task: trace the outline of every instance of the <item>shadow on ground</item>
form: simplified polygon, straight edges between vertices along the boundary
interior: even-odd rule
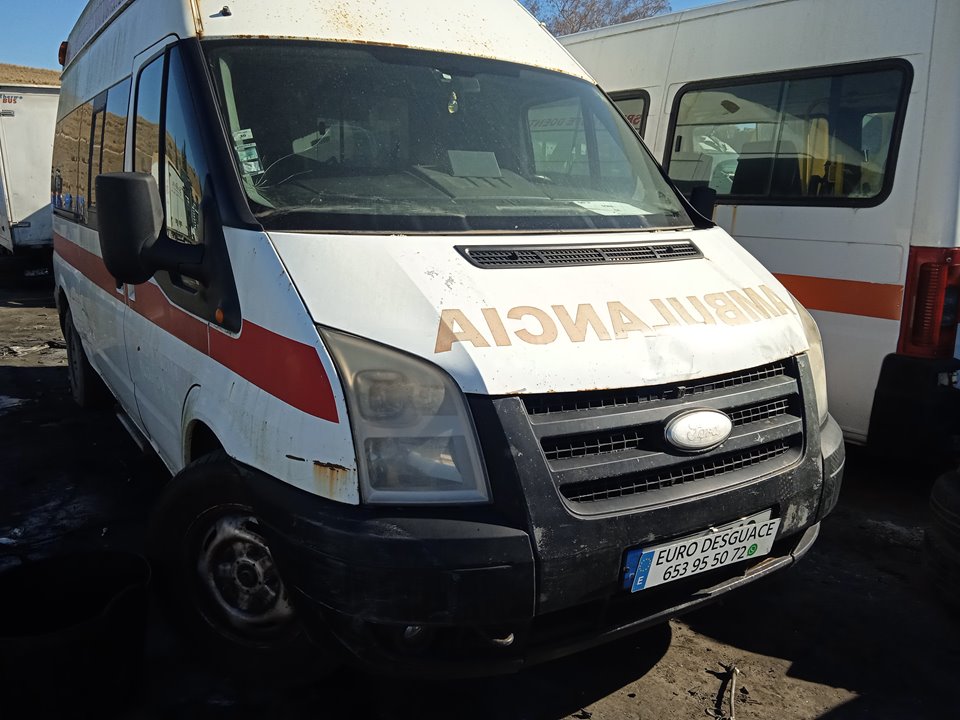
[[[240,680],[222,671],[177,633],[153,602],[151,606],[143,680],[131,718],[301,718],[332,717],[371,720],[464,718],[547,719],[567,717],[646,674],[670,647],[670,627],[664,626],[603,648],[512,675],[481,680],[432,682],[372,676],[349,668],[306,686],[268,687],[258,692],[256,678]],[[141,454],[110,412],[82,412],[72,403],[64,367],[0,367],[0,396],[13,396],[24,402],[0,414],[0,569],[60,553],[105,548],[143,552],[146,517],[167,476],[157,461]]]
[[[960,664],[960,619],[950,614],[934,593],[924,562],[922,544],[929,489],[940,469],[906,464],[879,464],[854,448],[848,459],[848,471],[839,506],[824,523],[818,543],[791,571],[729,597],[720,604],[684,618],[692,630],[741,650],[791,660],[789,677],[855,692],[859,697],[819,717],[823,720],[846,720],[856,718],[956,718],[959,706],[954,689]]]

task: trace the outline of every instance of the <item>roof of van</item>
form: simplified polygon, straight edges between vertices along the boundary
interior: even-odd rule
[[[130,6],[136,6],[141,16],[156,6],[158,19],[176,16],[183,20],[182,27],[157,27],[157,40],[173,32],[205,38],[306,39],[323,41],[396,46],[488,58],[553,70],[592,81],[589,75],[517,0],[326,0],[242,0],[90,0],[69,36],[67,65]]]
[[[803,0],[729,0],[715,4],[641,19],[597,29],[583,31],[562,37],[561,41],[566,45],[643,29],[671,25],[690,20],[764,6],[801,1]]]

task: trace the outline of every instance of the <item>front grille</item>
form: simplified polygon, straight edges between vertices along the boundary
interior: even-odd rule
[[[580,457],[625,451],[639,448],[644,436],[637,429],[620,432],[545,439],[542,444],[543,451],[548,460],[557,460],[565,458]]]
[[[647,388],[550,394],[524,397],[524,402],[527,412],[531,415],[577,411],[604,408],[619,408],[666,400],[687,398],[695,395],[733,388],[771,378],[783,377],[786,371],[785,363],[779,362],[737,373],[733,373],[709,379]]]
[[[644,263],[702,258],[702,254],[693,242],[686,239],[668,242],[615,246],[573,246],[569,245],[551,246],[529,246],[511,247],[507,246],[457,247],[458,251],[470,262],[477,267],[486,269],[505,268],[525,268],[559,266],[581,266],[611,264]]]
[[[658,472],[637,475],[634,479],[630,476],[576,484],[562,488],[563,496],[573,502],[593,502],[661,489],[705,479],[753,466],[778,457],[789,450],[790,446],[783,441],[771,445],[754,448],[744,452],[684,464],[668,468]]]
[[[750,369],[700,380],[651,387],[529,396],[523,398],[526,416],[561,497],[582,512],[604,512],[626,506],[634,507],[738,482],[789,466],[802,457],[804,420],[799,365],[793,358]],[[664,426],[677,414],[696,409],[715,409],[728,414],[734,429],[722,446],[698,453],[686,452],[667,443]]]
[[[734,427],[740,426],[766,419],[778,417],[787,413],[790,405],[789,401],[785,399],[780,399],[775,401],[754,406],[738,409],[728,413],[733,423]]]

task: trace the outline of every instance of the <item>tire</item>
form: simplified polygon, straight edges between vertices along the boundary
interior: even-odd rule
[[[73,399],[80,407],[87,410],[101,409],[110,405],[111,395],[103,381],[91,365],[84,350],[80,336],[75,326],[69,306],[64,310],[63,331],[67,352],[68,375]]]
[[[931,578],[945,600],[956,609],[960,610],[960,473],[950,472],[939,477],[932,488],[930,501],[931,513],[931,520],[925,536],[925,545],[927,565]]]
[[[254,681],[251,690],[265,689],[256,685],[312,679],[331,671],[338,665],[332,646],[313,643],[299,620],[236,467],[225,453],[217,451],[192,462],[170,482],[154,511],[148,531],[148,552],[154,565],[160,598],[189,638],[198,641],[220,663]]]
[[[940,476],[935,482],[931,491],[930,501],[933,524],[958,546],[960,546],[960,472],[951,472]]]

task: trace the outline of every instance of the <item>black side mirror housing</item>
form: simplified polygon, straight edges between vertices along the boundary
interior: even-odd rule
[[[162,235],[164,219],[160,194],[155,178],[149,173],[126,172],[101,174],[96,179],[99,236],[102,256],[108,270],[118,283],[140,284],[146,282],[159,270],[167,270],[204,282],[206,278],[202,268],[204,253],[203,246],[177,242]]]
[[[695,210],[702,216],[708,220],[712,220],[718,191],[706,185],[700,185],[693,188],[690,195],[690,203]]]
[[[110,173],[98,175],[95,180],[97,193],[98,225],[101,253],[107,269],[119,283],[141,284],[153,276],[155,269],[146,267],[141,259],[143,248],[157,240],[163,228],[163,213],[159,191],[156,181],[152,175],[147,173]]]

